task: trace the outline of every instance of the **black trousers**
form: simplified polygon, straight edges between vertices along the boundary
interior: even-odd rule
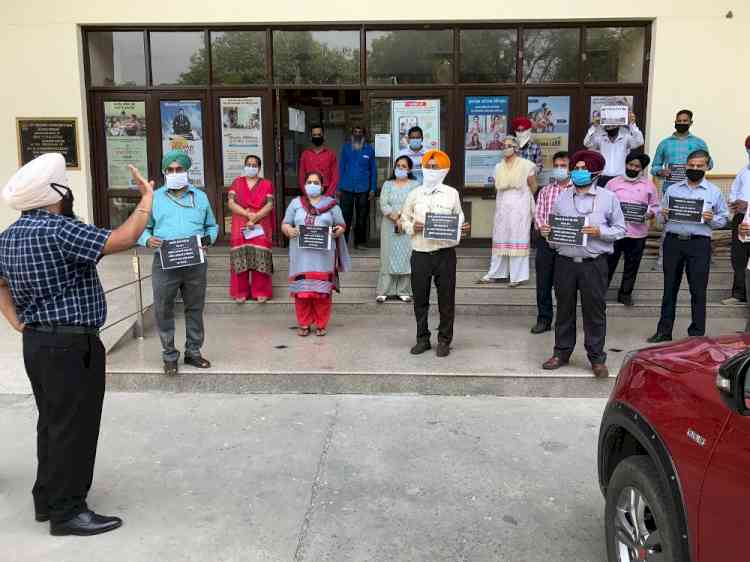
[[[646,238],[622,238],[614,242],[614,253],[608,256],[608,265],[609,269],[608,286],[610,285],[621,256],[624,255],[624,266],[622,279],[618,293],[618,297],[627,296],[632,294],[636,280],[646,243]]]
[[[34,394],[39,414],[37,426],[37,450],[38,464],[36,480],[32,492],[37,512],[48,513],[53,522],[65,521],[87,509],[86,497],[92,483],[105,386],[105,349],[98,336],[78,334],[52,334],[36,332],[30,329],[23,334],[23,349],[25,366]]]
[[[369,204],[369,192],[358,193],[346,191],[340,191],[340,204],[345,223],[347,227],[345,235],[347,241],[349,240],[355,213],[356,211],[356,223],[354,229],[354,243],[357,245],[362,245],[367,243],[368,235],[368,226],[370,205]]]
[[[538,310],[537,321],[541,323],[551,323],[554,317],[552,293],[554,282],[554,276],[557,253],[554,249],[552,249],[545,238],[538,236],[536,240],[535,266],[537,306]]]
[[[676,235],[668,234],[665,236],[663,257],[664,289],[662,301],[661,314],[657,329],[657,333],[671,336],[675,319],[677,300],[683,274],[686,273],[691,296],[691,303],[692,321],[688,328],[688,336],[701,336],[705,335],[706,317],[706,295],[710,271],[711,251],[711,239],[707,237],[696,237],[681,241]]]
[[[732,229],[731,256],[732,265],[734,273],[732,291],[732,296],[742,301],[747,301],[745,277],[745,273],[750,255],[750,243],[744,243],[739,240],[738,235],[738,229],[744,218],[744,214],[738,213],[734,215],[731,225]]]
[[[417,341],[429,341],[431,334],[428,324],[429,303],[432,281],[434,279],[438,295],[438,303],[440,318],[438,336],[439,342],[450,344],[453,338],[453,331],[455,311],[456,266],[457,262],[455,248],[445,248],[432,253],[413,251],[411,257],[411,279],[413,294],[413,303],[417,327]]]
[[[605,363],[607,355],[604,349],[606,336],[606,296],[608,273],[608,264],[605,254],[594,259],[580,262],[558,255],[555,266],[554,283],[557,305],[557,313],[555,327],[555,342],[554,355],[566,360],[570,357],[576,345],[577,297],[580,292],[583,320],[585,349],[590,362],[594,364]]]

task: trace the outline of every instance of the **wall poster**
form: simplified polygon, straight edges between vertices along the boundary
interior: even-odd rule
[[[162,135],[162,145],[163,153],[176,149],[184,151],[192,159],[192,166],[188,173],[190,183],[195,187],[204,188],[203,140],[202,125],[202,111],[201,100],[162,100],[160,104]]]
[[[393,151],[394,156],[408,146],[407,134],[410,127],[419,126],[423,131],[424,136],[423,145],[424,150],[440,149],[440,99],[428,99],[426,100],[393,100],[391,103]]]
[[[554,154],[559,151],[567,151],[569,144],[570,122],[570,96],[535,96],[528,98],[527,107],[527,115],[532,124],[532,139],[542,148],[543,162],[543,169],[537,180],[540,186],[546,185],[549,181],[552,167],[552,159]]]
[[[262,99],[258,97],[246,97],[244,98],[220,98],[220,105],[222,120],[222,147],[223,181],[226,186],[230,185],[235,178],[243,174],[244,160],[247,155],[254,154],[263,160],[263,152],[262,119],[261,115]]]
[[[503,141],[507,133],[508,124],[509,96],[466,96],[465,101],[465,137],[464,146],[465,150],[464,185],[468,187],[486,187],[494,185],[494,171],[496,164],[500,161]]]
[[[105,101],[104,106],[108,185],[109,189],[137,189],[127,165],[134,165],[144,176],[148,175],[147,134],[145,101]]]

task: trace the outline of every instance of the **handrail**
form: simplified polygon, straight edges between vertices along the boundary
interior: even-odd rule
[[[143,304],[142,281],[146,280],[152,277],[152,273],[142,277],[141,272],[140,255],[135,247],[133,250],[132,262],[134,278],[133,280],[109,289],[104,292],[105,296],[120,290],[131,286],[135,286],[135,311],[104,326],[101,331],[106,330],[134,317],[138,317],[134,326],[134,338],[143,339],[144,335],[144,309]]]

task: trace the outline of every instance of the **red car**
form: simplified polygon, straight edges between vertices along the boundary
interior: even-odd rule
[[[750,374],[750,334],[714,338],[697,337],[632,352],[624,362],[604,414],[599,437],[598,468],[600,487],[606,499],[605,520],[608,561],[613,562],[638,561],[691,562],[745,562],[750,560]]]

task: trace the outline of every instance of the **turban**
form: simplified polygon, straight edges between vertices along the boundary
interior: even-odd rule
[[[522,116],[520,116],[513,119],[511,123],[513,129],[515,132],[518,128],[522,128],[526,130],[531,129],[532,124],[529,118]]]
[[[750,149],[750,135],[748,135],[748,136],[745,140],[745,147],[748,149]]]
[[[23,211],[47,207],[56,203],[62,199],[62,194],[51,187],[52,183],[68,187],[69,183],[65,171],[65,159],[61,153],[48,153],[37,157],[18,170],[3,188],[2,195],[5,202],[15,209]]]
[[[650,164],[650,158],[647,154],[631,152],[626,156],[625,162],[627,163],[634,160],[638,160],[640,163],[642,168],[644,169]]]
[[[426,167],[429,161],[435,159],[440,169],[449,169],[451,165],[450,159],[446,153],[442,151],[433,149],[426,152],[422,159],[422,167]]]
[[[575,168],[577,163],[583,161],[585,164],[588,171],[592,173],[599,173],[604,169],[606,162],[605,158],[598,152],[590,150],[579,150],[573,154],[570,160],[571,169]]]
[[[186,171],[190,169],[192,164],[190,158],[184,151],[178,150],[172,150],[164,154],[162,161],[162,170],[164,170],[175,161],[179,163],[182,168]]]

